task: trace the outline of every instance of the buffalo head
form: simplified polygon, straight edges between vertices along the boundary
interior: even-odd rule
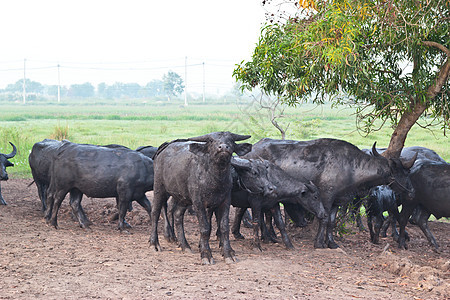
[[[189,138],[188,141],[193,141],[198,143],[192,143],[188,146],[190,151],[197,155],[209,155],[213,161],[214,161],[218,164],[229,164],[233,152],[241,156],[251,151],[252,145],[248,143],[236,144],[235,142],[250,138],[250,135],[240,135],[228,132],[215,132],[206,135]]]
[[[398,158],[385,158],[379,154],[376,148],[376,141],[372,148],[372,152],[373,156],[377,157],[381,157],[388,160],[389,171],[390,173],[389,184],[396,194],[402,195],[408,199],[412,199],[415,195],[415,191],[409,176],[410,170],[416,160],[418,154],[417,153],[409,160],[402,160]]]
[[[231,164],[235,170],[238,175],[238,179],[237,181],[241,189],[246,191],[251,194],[261,194],[264,196],[276,197],[276,188],[268,178],[269,162],[265,160],[244,159],[236,157],[232,157]]]
[[[15,165],[8,160],[9,159],[13,158],[16,154],[17,153],[17,149],[15,145],[10,142],[13,148],[13,151],[9,154],[1,154],[0,152],[0,162],[1,166],[0,171],[0,180],[8,180],[8,175],[6,171],[6,167],[14,166]]]

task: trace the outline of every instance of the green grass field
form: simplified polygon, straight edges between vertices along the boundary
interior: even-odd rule
[[[200,102],[184,107],[181,102],[168,102],[126,100],[116,101],[91,101],[83,103],[74,101],[59,104],[45,103],[41,104],[1,103],[0,120],[0,153],[11,153],[10,140],[18,147],[18,155],[11,160],[16,166],[8,169],[11,178],[18,177],[26,178],[31,177],[28,161],[28,156],[34,143],[47,138],[61,139],[65,138],[77,143],[106,144],[116,143],[133,148],[144,145],[157,146],[163,142],[179,138],[195,136],[217,131],[227,131],[253,135],[249,142],[253,143],[264,137],[280,138],[279,132],[271,125],[267,112],[255,110],[250,104],[244,101],[237,103],[219,103],[205,104]],[[287,132],[287,139],[307,140],[322,137],[331,137],[346,140],[362,148],[368,148],[377,140],[377,147],[387,147],[393,129],[387,127],[368,136],[362,136],[356,129],[353,110],[348,108],[333,108],[329,105],[318,106],[304,105],[296,108],[288,108],[285,112],[285,117],[278,121],[284,126],[289,125]],[[433,149],[445,159],[450,162],[450,142],[437,127],[433,132],[416,126],[409,135],[405,146],[419,145]]]

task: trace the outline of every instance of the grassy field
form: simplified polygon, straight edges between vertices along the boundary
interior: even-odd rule
[[[242,134],[252,134],[250,141],[253,143],[264,137],[280,138],[280,134],[270,123],[267,112],[257,110],[247,102],[205,104],[200,102],[184,107],[180,101],[171,103],[151,101],[144,102],[131,100],[115,101],[91,101],[85,102],[73,102],[59,104],[45,103],[38,104],[32,103],[24,105],[20,103],[1,103],[0,120],[0,153],[11,153],[10,140],[18,147],[18,155],[11,160],[16,166],[8,169],[10,177],[31,177],[28,161],[28,156],[34,143],[47,138],[61,139],[65,138],[77,143],[107,144],[114,143],[134,148],[144,145],[152,145],[157,146],[163,142],[178,138],[196,136],[215,131],[230,131]],[[348,108],[333,108],[329,105],[317,106],[311,105],[304,105],[296,108],[290,108],[285,111],[285,117],[278,120],[285,128],[288,124],[287,139],[307,140],[322,137],[331,137],[346,140],[362,148],[369,148],[376,140],[379,147],[387,147],[392,130],[387,126],[382,130],[363,137],[356,129],[353,110]],[[408,136],[406,146],[420,145],[433,149],[445,159],[450,162],[450,141],[438,128],[433,132],[416,126]]]

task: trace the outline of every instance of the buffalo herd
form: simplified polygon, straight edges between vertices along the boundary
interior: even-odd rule
[[[133,201],[138,202],[149,214],[151,225],[149,244],[154,251],[162,250],[158,239],[158,225],[161,214],[164,220],[164,235],[167,240],[176,242],[183,251],[192,250],[184,234],[184,213],[191,208],[197,217],[200,235],[199,248],[202,264],[214,264],[209,243],[213,214],[217,222],[217,234],[222,254],[227,264],[237,260],[230,243],[230,206],[237,208],[231,231],[236,239],[244,238],[240,232],[241,219],[249,208],[252,213],[253,238],[251,243],[254,248],[261,250],[260,240],[273,237],[272,217],[281,234],[284,245],[289,249],[294,248],[286,231],[280,208],[280,202],[295,222],[304,223],[303,217],[307,212],[317,219],[318,229],[314,242],[315,248],[338,248],[334,238],[337,210],[352,203],[365,204],[371,241],[378,244],[380,232],[390,224],[393,229],[397,240],[400,248],[407,248],[407,234],[405,228],[411,217],[422,230],[435,251],[439,251],[439,246],[428,226],[429,217],[450,217],[450,165],[431,149],[420,147],[405,147],[399,158],[386,158],[382,154],[385,149],[360,149],[346,141],[327,138],[305,141],[263,139],[254,144],[242,142],[251,137],[228,132],[214,132],[206,135],[167,142],[158,147],[144,146],[133,150],[121,145],[99,145],[83,144],[48,139],[35,143],[29,155],[29,163],[46,222],[56,228],[58,211],[63,200],[69,194],[71,208],[81,227],[88,227],[91,223],[81,205],[82,195],[97,198],[115,198],[118,211],[118,227],[121,231],[131,226],[125,220],[127,211],[131,210]],[[0,180],[7,180],[6,167],[14,165],[9,161],[18,151],[12,143],[13,151],[9,154],[0,154],[1,171]],[[154,191],[152,204],[146,196],[147,191]],[[0,204],[6,204],[0,189]],[[389,217],[385,220],[383,211],[388,211]]]

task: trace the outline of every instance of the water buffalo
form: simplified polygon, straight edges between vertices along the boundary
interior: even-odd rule
[[[8,160],[12,158],[16,155],[17,151],[17,149],[14,144],[10,142],[10,143],[13,148],[12,152],[9,154],[1,154],[0,152],[0,181],[4,181],[8,180],[8,175],[6,171],[6,167],[10,167],[15,165]],[[0,187],[0,205],[7,205],[7,204],[2,195],[1,190],[1,184]]]
[[[270,161],[278,165],[289,174],[295,178],[303,177],[313,182],[319,189],[320,197],[328,217],[320,221],[318,232],[314,244],[315,248],[337,248],[338,246],[333,237],[333,230],[336,220],[336,213],[339,206],[347,203],[353,199],[356,194],[362,190],[368,190],[372,187],[384,184],[391,184],[394,188],[404,190],[410,198],[414,196],[414,190],[408,176],[410,168],[415,161],[402,162],[398,159],[388,159],[380,155],[374,150],[375,157],[368,155],[355,146],[345,141],[335,139],[325,138],[308,141],[276,140],[265,138],[256,143],[253,147],[252,153]]]
[[[393,190],[388,186],[381,186],[372,189],[369,194],[367,205],[368,224],[370,232],[371,241],[375,243],[379,242],[380,229],[382,228],[383,236],[386,236],[385,231],[390,224],[392,228],[392,233],[394,240],[398,241],[399,235],[396,226],[399,215],[397,206],[402,204],[402,198],[400,194],[398,200]],[[415,157],[417,158],[413,167],[421,161],[434,161],[440,163],[447,163],[435,151],[424,147],[416,146],[406,147],[401,151],[400,159],[405,161],[410,160]],[[415,219],[424,215],[419,205],[416,209],[418,216],[414,210],[413,217]],[[387,210],[389,213],[389,218],[383,223],[384,218],[382,213]],[[372,155],[372,149],[362,149],[366,153]],[[384,152],[387,148],[376,149],[378,153]],[[375,224],[374,229],[372,229],[372,219],[375,219]],[[422,188],[413,183],[415,190]],[[405,240],[409,238],[405,231]],[[360,209],[358,205],[356,209]]]
[[[238,144],[234,142],[249,139],[249,135],[240,135],[228,132],[215,132],[203,136],[195,137],[182,141],[175,141],[161,145],[155,155],[155,172],[154,201],[152,209],[152,225],[149,243],[156,252],[161,250],[158,238],[157,226],[162,207],[171,195],[179,208],[178,212],[184,214],[184,209],[192,204],[198,220],[200,229],[200,241],[199,245],[202,264],[214,264],[209,243],[211,225],[206,209],[217,209],[220,217],[220,226],[222,241],[222,253],[227,263],[235,261],[235,254],[229,242],[229,214],[232,184],[231,169],[231,157],[233,152],[239,155],[243,155],[251,151],[251,143]]]
[[[58,150],[51,167],[51,175],[46,206],[45,217],[50,224],[57,227],[57,214],[60,206],[66,194],[70,192],[73,197],[71,205],[82,227],[87,227],[81,208],[81,199],[83,194],[89,197],[103,198],[116,197],[119,213],[118,229],[123,230],[126,225],[125,218],[126,212],[130,205],[131,201],[137,201],[151,216],[151,205],[144,193],[153,189],[153,161],[139,152],[122,147],[116,147],[110,148],[93,145],[64,142]]]
[[[428,219],[432,213],[438,219],[444,217],[450,217],[450,164],[446,163],[433,161],[428,159],[419,159],[411,170],[411,180],[416,191],[415,197],[411,200],[405,199],[402,202],[402,210],[398,221],[400,226],[399,247],[407,249],[405,231],[405,227],[411,214],[416,207],[419,206],[418,215],[416,218],[416,222],[423,232],[432,246],[434,246],[434,251],[439,251],[439,246],[428,227]]]
[[[292,249],[294,248],[286,231],[284,223],[281,214],[279,202],[300,204],[307,209],[317,215],[319,219],[325,218],[326,214],[322,202],[319,201],[319,193],[317,188],[312,182],[302,181],[292,177],[279,167],[273,163],[266,160],[262,160],[262,164],[266,165],[269,181],[275,185],[276,189],[276,193],[275,198],[273,195],[267,196],[263,194],[259,194],[251,193],[241,188],[239,188],[232,192],[231,202],[232,206],[241,208],[236,215],[233,223],[232,230],[233,235],[238,239],[244,238],[240,233],[240,227],[241,219],[247,208],[250,207],[252,211],[253,227],[253,233],[254,239],[252,244],[255,249],[261,250],[259,234],[259,229],[263,224],[263,212],[270,210],[274,218],[276,226],[280,231],[283,242],[287,249]],[[244,157],[252,156],[251,152]],[[264,232],[267,230],[263,227]]]
[[[231,203],[233,203],[233,195],[240,192],[253,195],[260,195],[263,197],[276,196],[276,187],[269,181],[268,174],[268,161],[259,160],[252,160],[235,157],[232,157],[231,162],[232,167],[231,172],[233,184],[232,191],[232,198]],[[172,224],[176,223],[178,229],[182,229],[183,223],[184,208],[178,207],[172,197],[172,201],[168,199],[168,215],[170,220],[165,222],[166,226],[165,231],[165,236],[168,241],[176,241],[175,234],[170,232]],[[212,213],[216,213],[217,229],[216,234],[219,240],[221,240],[220,226],[219,222],[221,218],[218,214],[217,210],[208,209],[207,212],[211,223]],[[183,250],[190,249],[190,247],[187,243],[184,236],[184,232],[179,232],[179,245]],[[177,215],[177,222],[174,222],[174,216]],[[250,225],[251,229],[253,226],[251,223]]]
[[[50,183],[50,175],[51,165],[56,155],[59,148],[64,142],[56,140],[50,139],[45,139],[42,141],[34,144],[28,158],[29,163],[34,182],[36,185],[38,190],[38,194],[42,204],[42,211],[46,210],[47,189]]]

